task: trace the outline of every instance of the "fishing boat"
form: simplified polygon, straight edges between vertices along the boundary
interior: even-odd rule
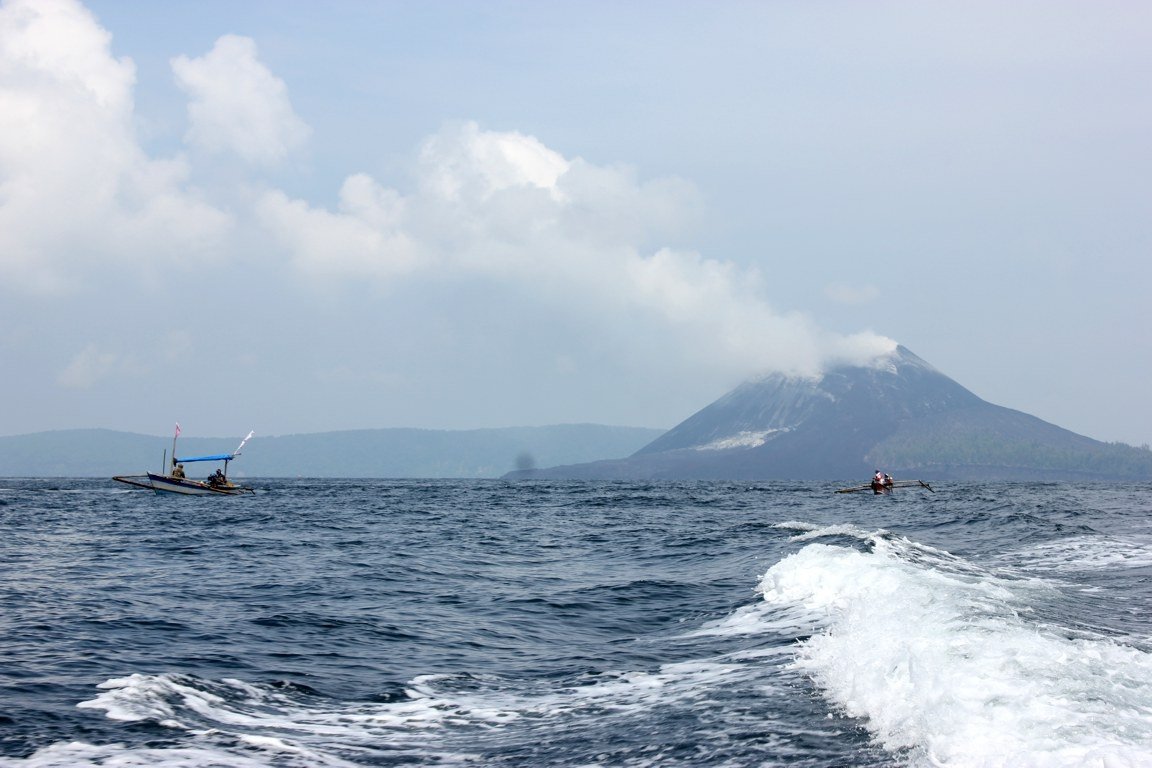
[[[890,482],[881,483],[874,480],[869,483],[836,490],[835,493],[850,493],[870,491],[877,495],[887,494],[898,488],[909,488],[922,487],[934,493],[934,489],[927,483],[921,480],[893,480]]]
[[[186,495],[208,496],[253,494],[254,489],[231,482],[227,476],[228,463],[239,456],[244,446],[254,433],[250,431],[233,453],[177,458],[176,449],[176,440],[180,434],[180,428],[178,423],[173,440],[171,466],[168,465],[166,449],[163,465],[167,471],[163,473],[148,472],[142,475],[131,475],[113,476],[113,480],[133,486],[152,490],[161,493],[172,493]],[[185,477],[183,464],[198,462],[222,462],[223,466],[203,480],[196,480]]]

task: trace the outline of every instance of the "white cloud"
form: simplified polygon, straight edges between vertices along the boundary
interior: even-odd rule
[[[90,343],[55,375],[57,384],[72,391],[93,387],[110,377],[143,371],[128,357],[111,352],[127,334],[153,350],[148,361],[174,375],[199,335],[172,336],[171,317],[158,321],[149,337],[141,316],[155,317],[174,298],[188,314],[212,315],[213,303],[250,295],[252,278],[262,287],[253,317],[275,317],[296,298],[294,289],[321,280],[330,288],[376,285],[396,287],[390,307],[368,307],[362,300],[305,326],[304,332],[333,338],[291,364],[316,370],[350,369],[358,380],[373,380],[373,364],[339,346],[353,319],[372,323],[385,316],[401,332],[390,336],[396,374],[419,380],[418,390],[452,366],[472,367],[472,378],[519,378],[586,391],[588,382],[707,379],[709,388],[762,370],[813,371],[830,359],[872,357],[892,342],[870,333],[848,338],[825,332],[804,314],[778,312],[766,299],[765,283],[756,271],[681,246],[703,207],[694,186],[676,177],[641,178],[633,168],[568,157],[524,132],[484,130],[474,122],[452,123],[425,140],[412,158],[413,179],[401,189],[359,172],[344,179],[335,205],[322,206],[272,187],[253,194],[255,168],[228,169],[220,185],[203,153],[156,159],[142,150],[134,129],[135,65],[112,55],[109,36],[76,0],[18,1],[0,6],[0,291],[18,293],[85,292],[94,304],[70,304],[76,315],[94,317]],[[203,57],[171,60],[179,85],[190,95],[188,141],[208,153],[230,153],[258,166],[281,161],[306,141],[308,130],[292,110],[285,84],[260,62],[252,40],[226,35]],[[219,290],[203,292],[185,279],[214,263]],[[225,210],[190,185],[195,174],[229,205]],[[237,350],[233,361],[257,370],[269,360]]]
[[[411,272],[418,268],[421,257],[418,247],[402,228],[406,215],[405,201],[396,193],[381,187],[364,174],[347,178],[340,192],[340,210],[335,213],[311,207],[302,201],[289,199],[282,191],[269,191],[257,202],[257,215],[271,235],[289,250],[294,266],[311,277],[359,278],[363,276],[392,277]]]
[[[276,164],[305,143],[311,130],[294,112],[285,83],[274,75],[259,61],[256,44],[252,39],[235,35],[226,35],[219,38],[210,52],[200,58],[176,57],[170,62],[177,82],[190,96],[188,113],[191,124],[187,136],[190,143],[210,153],[234,153],[247,162],[262,165]]]
[[[129,105],[130,97],[125,85],[134,79],[134,67],[128,59],[114,60],[108,54],[110,35],[96,26],[90,14],[81,6],[71,0],[8,0],[0,11],[0,35],[4,39],[2,70],[6,81],[29,72],[41,72],[51,77],[54,86],[84,92],[98,106],[120,110]]]
[[[474,121],[447,128],[425,141],[420,153],[421,183],[430,194],[452,201],[467,199],[486,200],[497,192],[517,187],[549,190],[554,198],[561,198],[556,188],[558,179],[569,169],[569,164],[560,154],[549,149],[533,137],[514,132],[485,132]]]
[[[394,280],[418,273],[425,279],[481,279],[495,282],[525,303],[525,313],[542,307],[579,318],[594,332],[612,333],[629,324],[632,332],[674,355],[738,374],[767,369],[812,374],[831,359],[866,361],[895,347],[893,341],[868,333],[848,338],[824,332],[805,315],[777,313],[765,300],[759,275],[732,263],[666,247],[645,248],[677,233],[683,221],[692,219],[696,196],[688,184],[671,178],[641,184],[630,169],[598,167],[579,159],[567,159],[535,138],[518,133],[482,131],[475,123],[449,126],[425,142],[419,156],[414,194],[386,189],[363,173],[349,178],[342,187],[338,211],[319,209],[275,191],[265,195],[260,205],[263,220],[298,265],[312,275]]]
[[[228,225],[228,218],[185,189],[189,168],[180,160],[152,161],[138,147],[133,127],[134,66],[129,59],[115,59],[109,51],[109,37],[87,10],[73,0],[12,0],[0,7],[0,277],[6,289],[44,293],[67,291],[82,283],[96,268],[126,264],[146,272],[170,257],[209,251]]]

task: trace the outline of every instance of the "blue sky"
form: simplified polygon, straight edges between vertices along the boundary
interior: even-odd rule
[[[0,308],[0,435],[93,426],[163,434],[178,420],[188,435],[276,434],[394,426],[462,428],[579,422],[671,427],[749,376],[775,369],[809,374],[835,362],[868,360],[899,342],[980,396],[1101,440],[1152,443],[1152,414],[1143,404],[1152,371],[1150,85],[1152,9],[1137,2],[435,2],[7,2],[0,4]]]

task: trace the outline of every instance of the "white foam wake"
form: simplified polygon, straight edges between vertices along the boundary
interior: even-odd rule
[[[129,722],[153,722],[172,730],[174,746],[152,748],[70,742],[54,744],[23,760],[7,762],[0,756],[0,765],[24,768],[80,768],[102,766],[149,766],[155,768],[198,768],[276,766],[283,768],[344,768],[376,762],[400,765],[482,765],[485,749],[562,738],[572,729],[594,733],[622,728],[656,710],[679,707],[692,713],[713,697],[723,698],[730,685],[759,675],[763,665],[775,656],[779,664],[787,660],[782,649],[664,664],[654,671],[604,672],[573,685],[531,684],[486,676],[434,674],[411,679],[402,698],[388,702],[340,702],[299,696],[236,680],[209,681],[182,675],[130,675],[101,683],[102,693],[78,706],[105,712],[108,718]],[[648,765],[684,765],[682,758],[663,760],[657,751]],[[771,696],[770,685],[764,685],[761,696]],[[790,693],[783,686],[776,694],[782,698]]]
[[[1035,545],[1009,553],[1006,557],[1016,566],[1040,572],[1064,573],[1122,568],[1144,568],[1152,566],[1152,540],[1145,538],[1114,538],[1095,535],[1085,535]]]
[[[1106,638],[1081,636],[1069,630],[1042,624],[1030,617],[1030,605],[1055,597],[1054,588],[1043,582],[999,578],[950,555],[886,535],[870,536],[871,552],[814,542],[773,566],[760,582],[765,602],[777,611],[805,614],[819,631],[800,645],[796,663],[845,714],[865,719],[876,740],[891,751],[906,754],[913,764],[957,766],[1152,766],[1152,656]]]

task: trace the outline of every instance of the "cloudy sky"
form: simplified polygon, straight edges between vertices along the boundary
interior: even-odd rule
[[[808,374],[834,362],[864,362],[899,342],[982,397],[1101,440],[1152,443],[1152,341],[1152,5],[1134,0],[656,2],[194,0],[144,4],[119,0],[2,0],[0,21],[0,435],[84,426],[165,435],[178,420],[187,435],[224,436],[403,426],[448,429],[583,422],[669,428],[751,375],[776,370]]]

